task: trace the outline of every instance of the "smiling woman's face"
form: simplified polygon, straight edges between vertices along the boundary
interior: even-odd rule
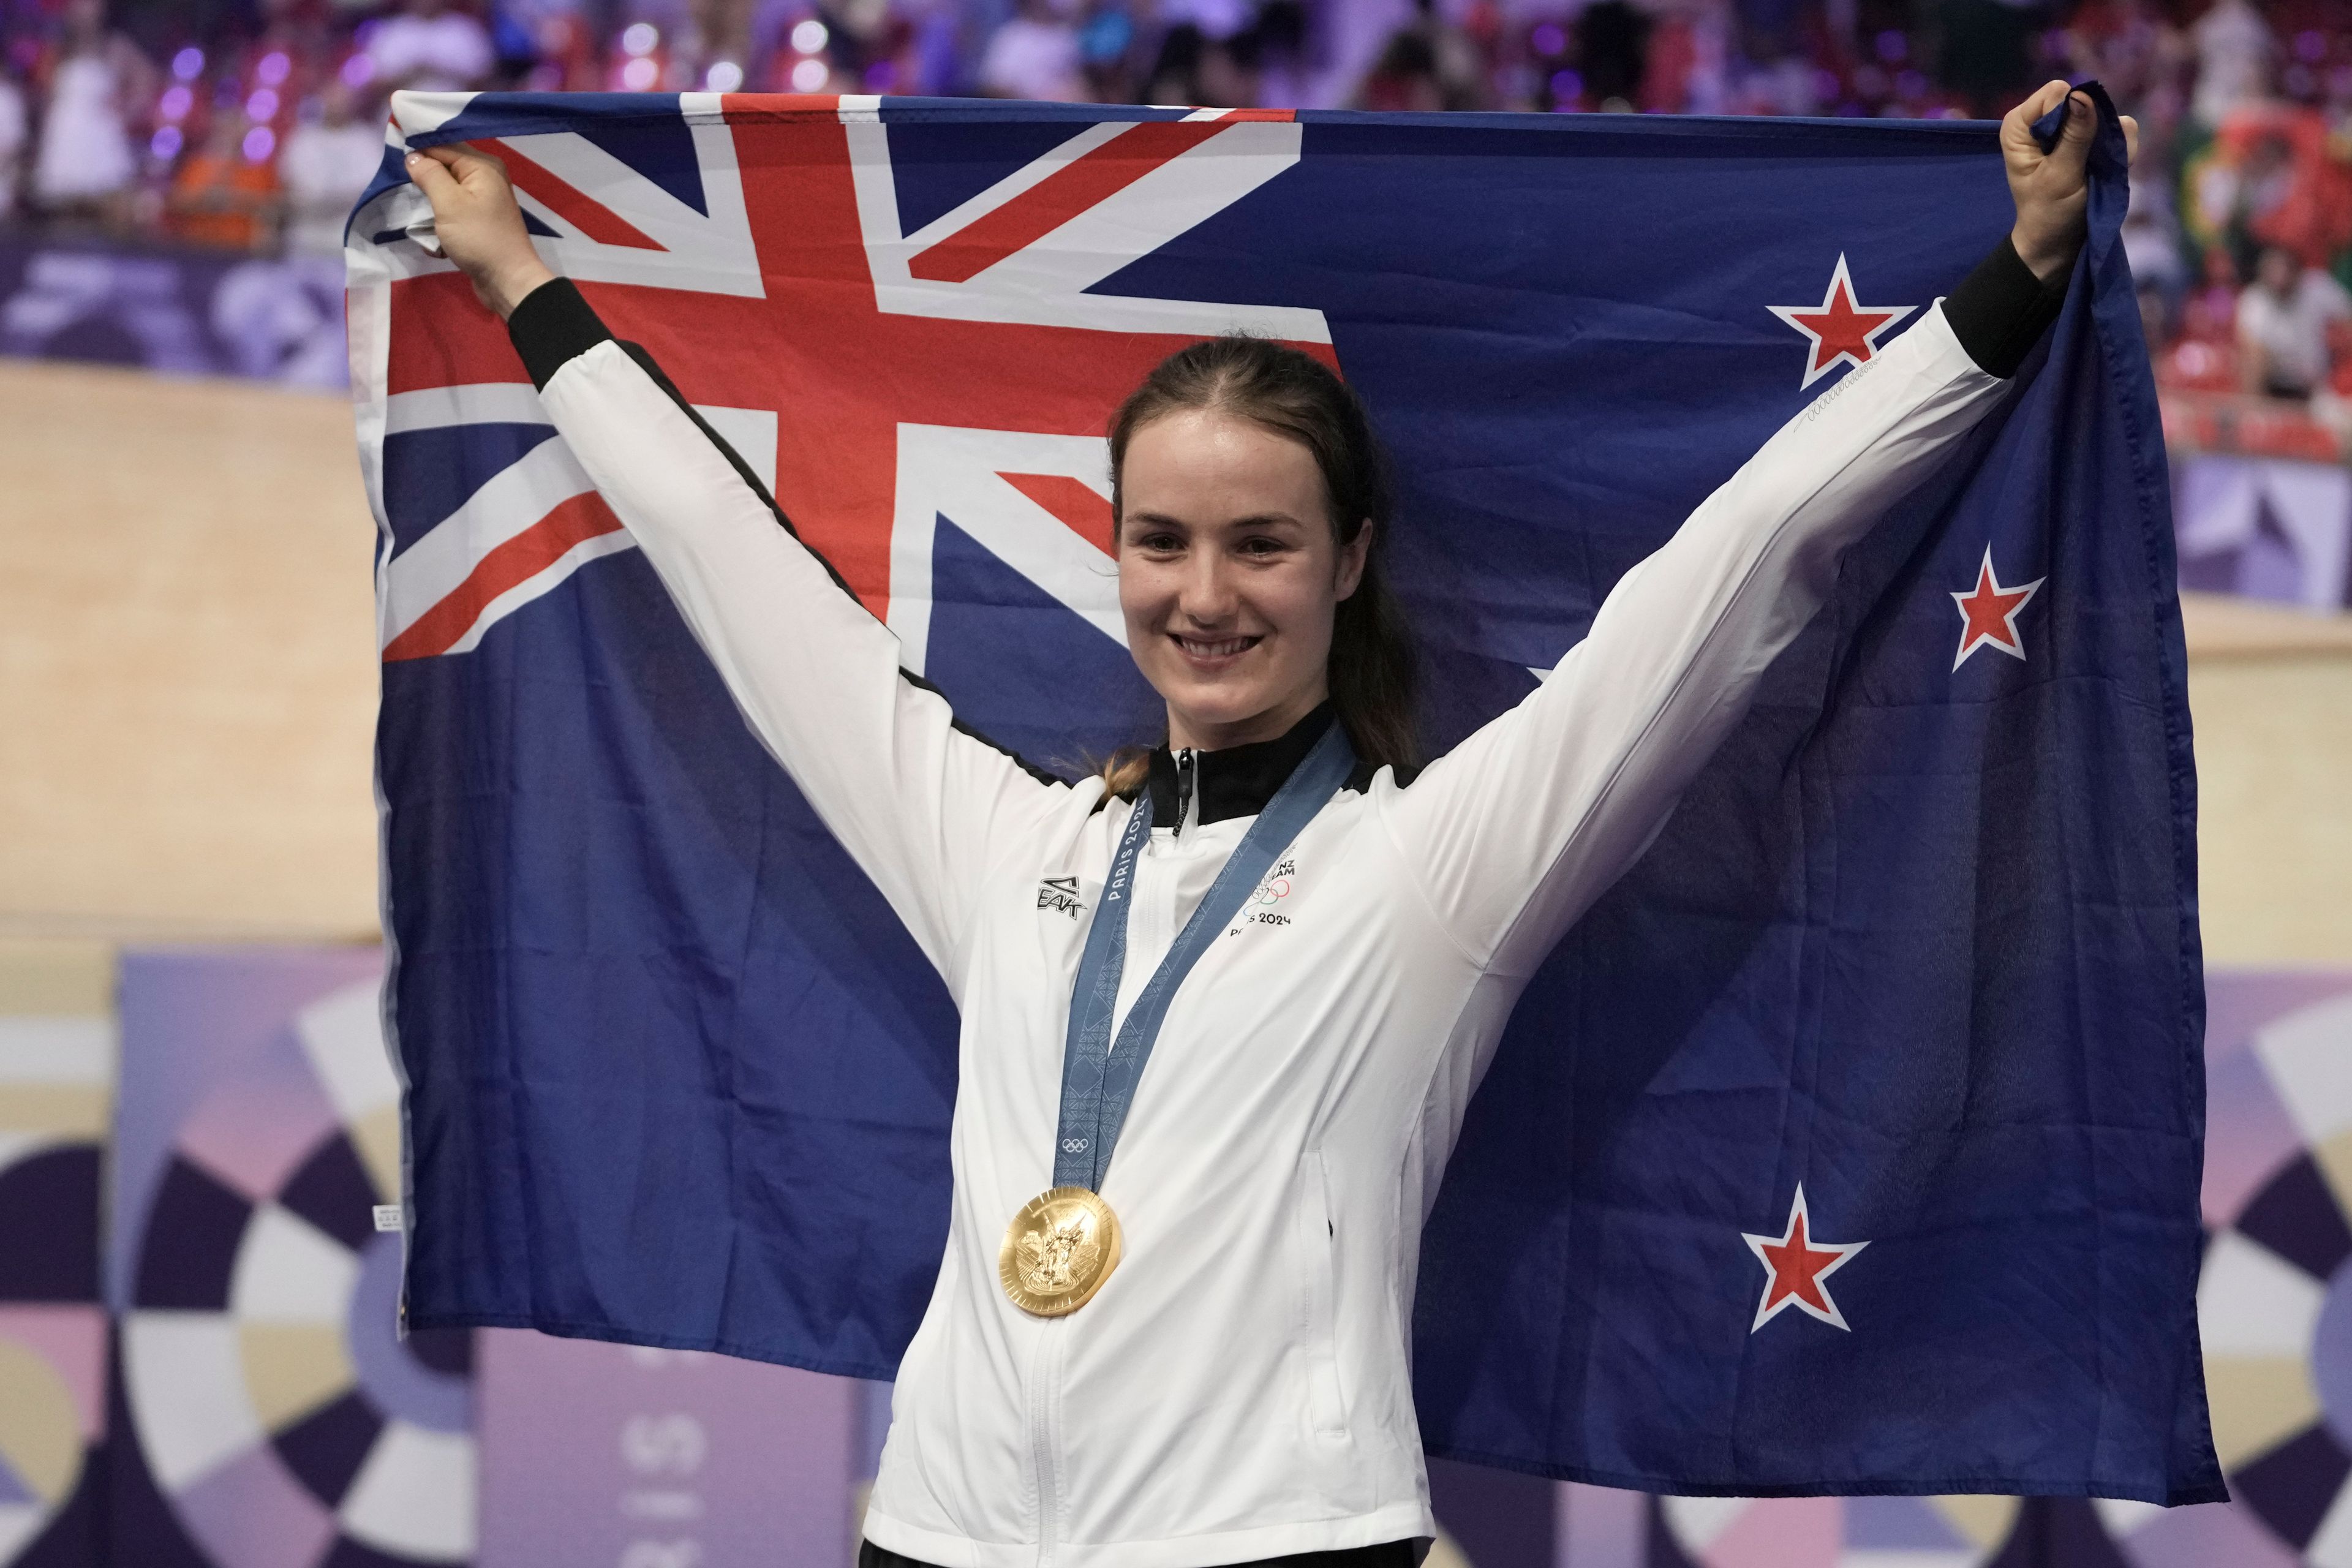
[[[1214,749],[1276,738],[1323,700],[1336,605],[1355,590],[1370,543],[1370,525],[1342,547],[1329,520],[1325,483],[1306,446],[1251,420],[1213,410],[1184,409],[1164,415],[1138,428],[1129,441],[1120,477],[1119,593],[1130,651],[1139,669],[1168,703],[1171,746]]]

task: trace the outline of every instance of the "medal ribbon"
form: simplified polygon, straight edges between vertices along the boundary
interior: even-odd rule
[[[1134,869],[1153,823],[1148,786],[1135,805],[1118,844],[1082,952],[1068,1023],[1054,1184],[1098,1190],[1146,1062],[1179,984],[1284,851],[1353,772],[1358,761],[1337,717],[1259,815],[1129,1011],[1113,1046],[1111,1024],[1123,971]]]

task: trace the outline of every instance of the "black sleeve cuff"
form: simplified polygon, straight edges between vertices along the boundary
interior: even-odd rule
[[[571,279],[559,277],[531,290],[510,313],[507,324],[510,338],[536,387],[543,390],[562,365],[613,336]]]
[[[2062,310],[2071,268],[2045,285],[2020,258],[2006,235],[1943,302],[1944,315],[1963,348],[1981,369],[2001,378],[2012,376]]]

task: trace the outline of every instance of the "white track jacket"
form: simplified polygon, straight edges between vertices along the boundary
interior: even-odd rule
[[[1796,416],[1609,595],[1587,637],[1530,695],[1402,787],[1388,770],[1364,774],[1324,806],[1176,994],[1101,1191],[1124,1226],[1124,1259],[1089,1305],[1055,1321],[1024,1315],[999,1288],[997,1253],[1007,1220],[1052,1181],[1066,1022],[1084,936],[1129,804],[1104,800],[1099,782],[1050,783],[956,724],[940,695],[901,676],[898,644],[793,536],[713,437],[559,282],[512,322],[556,427],[646,552],[756,732],[936,963],[961,1012],[950,1234],[929,1304],[903,1362],[865,1531],[879,1546],[951,1568],[1193,1568],[1434,1535],[1407,1364],[1419,1236],[1473,1090],[1527,979],[1577,917],[1640,854],[1748,701],[1759,675],[1822,604],[1843,549],[1996,405],[2008,383],[1977,366],[1938,306]],[[1202,785],[1179,828],[1155,830],[1138,869],[1120,1011],[1147,980],[1270,790],[1316,735],[1199,756]]]

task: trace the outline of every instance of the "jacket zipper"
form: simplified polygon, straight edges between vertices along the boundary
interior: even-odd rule
[[[1053,1319],[1039,1325],[1040,1334],[1032,1365],[1030,1415],[1033,1458],[1035,1467],[1038,1509],[1036,1568],[1050,1568],[1057,1548],[1058,1490],[1057,1487],[1058,1423],[1055,1418],[1060,1373],[1061,1333],[1066,1320]]]
[[[1030,1382],[1030,1428],[1038,1503],[1036,1564],[1046,1568],[1055,1561],[1057,1546],[1058,1507],[1057,1466],[1059,1440],[1057,1412],[1061,1355],[1060,1333],[1066,1327],[1066,1320],[1051,1320],[1042,1324]],[[1175,839],[1181,840],[1192,813],[1196,785],[1197,754],[1189,746],[1175,752],[1177,773]]]

